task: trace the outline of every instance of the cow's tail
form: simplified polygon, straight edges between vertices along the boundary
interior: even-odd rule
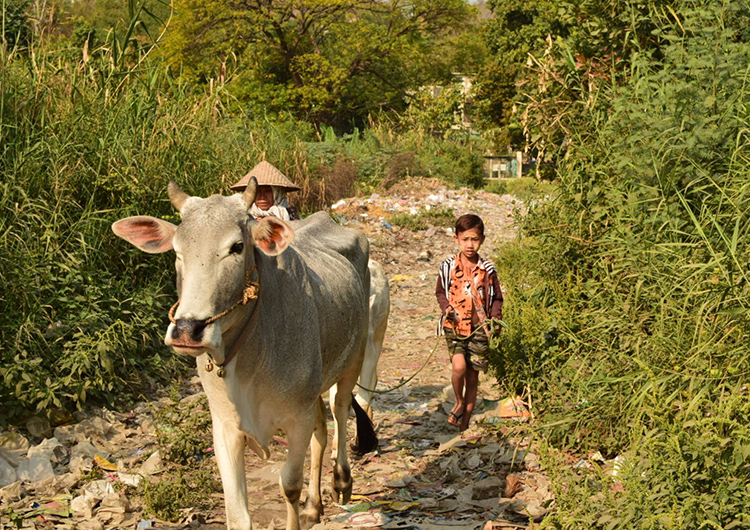
[[[366,454],[376,449],[378,445],[378,441],[372,421],[365,411],[359,404],[352,394],[352,406],[354,410],[356,418],[357,431],[354,444],[351,449],[358,454]]]

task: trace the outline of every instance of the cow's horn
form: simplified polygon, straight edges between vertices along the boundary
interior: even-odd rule
[[[189,195],[182,191],[178,185],[173,181],[168,182],[168,195],[173,206],[180,212],[184,204],[189,197]]]
[[[251,207],[255,200],[258,185],[257,180],[254,176],[249,179],[246,189],[243,194],[243,199],[246,204],[248,209]]]

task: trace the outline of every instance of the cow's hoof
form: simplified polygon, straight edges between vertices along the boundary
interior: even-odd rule
[[[338,501],[339,504],[348,504],[351,498],[352,490],[352,479],[350,469],[341,467],[334,464],[333,482],[334,496]]]
[[[300,513],[300,525],[303,530],[307,530],[311,528],[315,525],[320,522],[323,511],[323,507],[322,503],[318,506],[309,501],[305,503],[303,510]]]

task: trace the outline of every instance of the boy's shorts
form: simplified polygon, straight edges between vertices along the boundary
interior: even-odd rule
[[[489,341],[486,332],[481,328],[476,330],[468,337],[456,334],[453,329],[447,328],[444,329],[447,345],[451,359],[454,354],[463,354],[466,360],[467,366],[479,372],[486,372],[488,368],[488,361],[487,354],[489,350]]]

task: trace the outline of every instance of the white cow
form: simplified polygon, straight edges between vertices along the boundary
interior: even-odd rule
[[[211,411],[215,451],[224,490],[228,529],[250,529],[252,525],[247,506],[244,449],[246,442],[260,457],[269,457],[268,445],[276,429],[284,430],[288,438],[288,455],[279,481],[287,507],[287,529],[300,529],[300,502],[306,446],[311,444],[311,473],[303,519],[306,525],[319,521],[323,508],[320,492],[321,465],[326,442],[326,410],[321,394],[335,385],[338,391],[332,405],[335,422],[333,445],[333,488],[341,502],[349,502],[353,484],[346,452],[346,426],[354,387],[362,365],[367,338],[369,283],[367,238],[360,232],[337,225],[326,213],[319,213],[293,225],[271,216],[255,222],[248,214],[258,185],[253,178],[244,193],[231,196],[190,197],[170,181],[169,198],[182,217],[179,227],[160,219],[143,216],[127,218],[113,224],[113,232],[150,254],[175,249],[178,301],[172,309],[165,342],[178,353],[194,356]],[[367,433],[358,432],[359,452],[371,451],[377,442],[371,423]]]
[[[368,264],[370,275],[369,322],[366,351],[359,382],[359,388],[356,399],[371,419],[373,415],[371,403],[373,396],[371,390],[375,389],[378,381],[377,366],[381,353],[387,326],[387,322],[390,310],[390,302],[389,283],[380,263],[371,259]]]

